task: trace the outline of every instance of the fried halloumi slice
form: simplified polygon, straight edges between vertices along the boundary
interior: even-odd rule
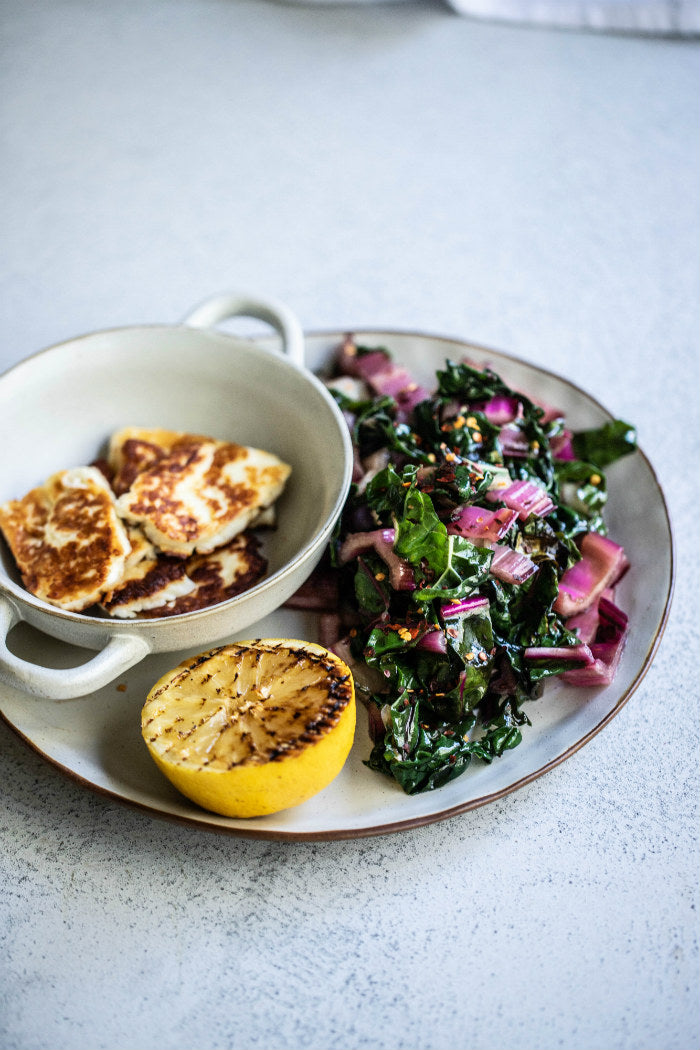
[[[122,576],[131,548],[124,525],[117,513],[114,495],[102,473],[96,467],[79,467],[54,473],[43,485],[32,490],[19,500],[11,500],[0,506],[0,525],[16,562],[24,584],[31,593],[51,604],[67,610],[80,611],[96,603],[105,591],[114,586]]]
[[[179,444],[190,444],[194,441],[209,440],[206,436],[157,428],[126,427],[114,433],[109,443],[108,464],[112,472],[112,487],[117,495],[122,495],[129,490],[137,476],[157,463],[168,454]]]
[[[125,523],[126,532],[131,548],[125,563],[125,574],[129,572],[141,562],[147,559],[154,560],[158,553],[156,548],[138,526],[129,523]]]
[[[187,560],[152,553],[128,567],[118,585],[106,594],[100,604],[102,609],[111,616],[123,619],[133,618],[151,610],[160,608],[196,590],[196,585],[187,574]]]
[[[203,609],[234,597],[253,586],[263,577],[267,569],[267,561],[260,551],[259,541],[251,533],[245,532],[235,537],[230,543],[209,554],[194,555],[182,563],[192,584],[192,591],[162,607],[145,610],[143,614],[149,617],[172,615]]]
[[[119,497],[117,504],[119,512],[127,521],[140,525],[146,535],[163,553],[183,557],[196,553],[208,553],[227,543],[246,528],[280,496],[292,469],[275,455],[263,450],[194,435],[173,434],[173,432],[141,431],[146,435],[172,435],[172,442],[162,456],[157,454],[164,449],[155,440],[146,442],[156,450],[154,461],[143,469],[138,468],[128,490]],[[129,441],[139,441],[137,428],[129,428],[113,438],[110,460],[117,466],[117,477],[125,478],[125,464],[130,460],[133,468],[138,458],[128,452]]]

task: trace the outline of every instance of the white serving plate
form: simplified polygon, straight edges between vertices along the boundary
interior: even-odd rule
[[[617,589],[617,600],[630,617],[631,633],[614,683],[604,690],[578,689],[551,682],[542,698],[527,708],[533,727],[525,727],[523,743],[489,766],[474,763],[463,776],[435,791],[408,797],[397,785],[363,765],[371,749],[363,711],[359,711],[355,744],[343,772],[321,793],[301,806],[276,815],[248,820],[225,818],[203,811],[177,793],[154,766],[140,736],[140,710],[151,684],[193,650],[149,656],[115,682],[84,698],[60,701],[36,699],[8,686],[0,686],[0,713],[9,726],[46,760],[87,787],[158,816],[221,832],[268,839],[331,839],[384,834],[438,821],[493,801],[530,782],[569,757],[608,724],[634,692],[656,652],[668,614],[673,587],[674,558],[671,528],[662,491],[648,460],[640,450],[609,467],[608,525],[611,537],[624,546],[632,566]],[[422,382],[429,383],[446,360],[465,358],[491,366],[513,386],[562,409],[575,429],[599,425],[612,417],[597,401],[564,379],[502,353],[463,342],[424,334],[354,329],[357,340],[366,345],[383,345]],[[9,643],[21,657],[66,668],[85,661],[85,651],[41,634],[25,623],[15,629]],[[244,637],[283,636],[317,640],[317,619],[311,614],[281,608],[247,630]],[[307,335],[307,361],[310,368],[321,369],[345,332],[329,332]]]

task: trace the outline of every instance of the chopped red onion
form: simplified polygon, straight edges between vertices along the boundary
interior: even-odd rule
[[[503,538],[511,528],[518,517],[518,511],[514,509],[500,508],[494,512],[478,506],[468,505],[458,509],[453,518],[447,525],[447,534],[456,534],[472,539],[480,538],[495,541]]]
[[[377,543],[393,545],[395,538],[395,530],[391,528],[381,529],[348,534],[341,545],[338,552],[339,561],[344,564],[361,554],[367,553],[370,549],[374,549]]]
[[[339,560],[343,565],[356,557],[367,552],[372,549],[380,556],[389,569],[391,586],[396,590],[415,590],[415,580],[412,568],[408,563],[396,555],[393,549],[393,544],[395,540],[395,530],[390,528],[358,533],[348,534],[341,546],[338,553]]]
[[[512,422],[521,415],[522,407],[517,399],[500,395],[495,395],[492,399],[483,406],[483,412],[490,423],[499,426]]]
[[[553,609],[567,619],[588,608],[603,592],[620,578],[629,565],[622,547],[600,534],[591,532],[583,536],[580,547],[582,559],[565,571],[559,585],[559,593]]]
[[[601,596],[598,605],[599,616],[604,626],[613,628],[619,631],[624,631],[627,629],[629,620],[627,614],[617,606],[609,596],[604,592]]]
[[[429,631],[420,638],[417,643],[417,648],[432,652],[443,654],[447,652],[447,641],[443,632],[437,629]]]
[[[395,364],[388,353],[380,349],[361,354],[357,354],[357,348],[352,340],[348,337],[341,346],[337,360],[338,367],[343,373],[360,378],[377,394],[390,396],[396,400],[398,409],[397,415],[400,420],[405,421],[417,403],[430,396],[430,391],[416,383],[409,371]]]
[[[617,641],[606,643],[593,643],[590,647],[594,660],[593,664],[583,667],[570,670],[561,675],[562,679],[571,685],[583,687],[607,686],[612,683],[618,669],[627,636],[627,631]]]
[[[490,604],[487,598],[479,596],[474,596],[463,599],[459,601],[442,606],[440,612],[443,618],[446,619],[468,614],[478,611],[484,611],[490,608]]]
[[[430,391],[425,387],[412,383],[396,396],[397,406],[397,419],[403,422],[407,422],[416,405],[430,397],[431,395]]]
[[[519,480],[514,482],[506,488],[489,490],[485,497],[493,502],[497,501],[505,503],[507,507],[517,511],[520,519],[525,520],[531,515],[537,517],[544,517],[554,509],[554,504],[548,493],[538,484],[532,480]]]
[[[590,643],[590,649],[594,659],[591,665],[565,672],[561,677],[570,684],[577,686],[606,686],[612,682],[616,674],[623,652],[629,630],[627,615],[607,597],[602,596],[597,604],[600,621],[595,640]]]
[[[546,659],[551,660],[582,661],[587,665],[594,664],[594,658],[588,645],[584,644],[573,646],[559,646],[551,647],[541,646],[529,647],[525,649],[523,654],[526,659],[533,660]]]
[[[337,358],[337,367],[341,373],[359,378],[368,381],[371,375],[385,369],[389,358],[388,354],[380,349],[366,353],[358,354],[354,341],[349,335],[340,346]]]
[[[416,383],[412,376],[407,370],[398,367],[389,362],[385,370],[376,372],[368,378],[368,383],[377,394],[391,396],[397,403],[397,418],[403,422],[407,420],[416,404],[424,400],[430,396],[430,391]]]
[[[505,545],[496,544],[494,550],[494,556],[490,567],[490,571],[492,575],[504,582],[514,584],[521,584],[537,571],[537,566],[528,556]]]
[[[503,454],[507,456],[522,458],[528,456],[530,452],[529,440],[517,424],[507,424],[501,428],[498,438]]]
[[[332,570],[319,567],[313,571],[309,577],[285,603],[286,608],[323,612],[335,610],[339,603],[339,591],[337,574]]]
[[[588,609],[569,618],[565,622],[566,629],[576,634],[580,641],[587,644],[594,640],[599,627],[600,619],[598,611],[598,605],[594,602]]]
[[[551,438],[550,443],[550,449],[555,459],[562,461],[571,461],[577,458],[574,452],[572,441],[573,435],[571,431],[567,429],[560,434]]]

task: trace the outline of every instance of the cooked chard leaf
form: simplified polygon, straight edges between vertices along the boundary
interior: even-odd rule
[[[498,439],[500,428],[490,423],[482,412],[477,411],[471,412],[466,416],[460,413],[455,416],[445,416],[444,410],[452,402],[444,398],[421,402],[414,411],[414,429],[421,439],[421,446],[442,449],[452,455],[471,460],[478,459],[490,462],[503,463],[503,458],[498,443]]]
[[[578,458],[603,469],[618,459],[635,451],[637,446],[636,428],[621,420],[613,420],[599,427],[574,433],[572,440],[573,449]]]
[[[577,460],[557,459],[551,449],[567,447],[566,421],[560,415],[545,423],[545,411],[523,394],[512,390],[495,372],[447,360],[432,394],[415,403],[386,393],[355,402],[336,390],[335,396],[351,422],[356,456],[369,472],[353,486],[331,544],[331,561],[340,575],[340,590],[352,606],[348,643],[353,660],[365,665],[374,745],[367,765],[394,778],[408,794],[435,789],[463,773],[473,760],[490,763],[521,742],[523,726],[530,724],[523,706],[540,696],[544,680],[578,665],[560,653],[581,643],[555,609],[562,575],[581,559],[580,538],[591,531],[605,533],[606,465],[634,448],[634,430],[620,421],[572,437]],[[516,482],[533,482],[547,493],[555,507],[527,516],[512,493],[518,511],[513,515],[504,493]],[[380,541],[372,536],[360,555],[339,554],[344,538],[353,532],[391,529],[381,539],[382,558],[376,552]],[[398,390],[386,351],[388,389]],[[531,576],[505,568],[535,566]],[[378,348],[362,347],[358,355],[373,354]]]
[[[428,454],[423,450],[416,435],[408,425],[396,420],[396,402],[386,394],[373,403],[365,403],[361,406],[354,424],[353,433],[356,445],[362,458],[379,449],[384,448],[418,463],[429,462]]]
[[[458,363],[447,360],[444,370],[437,370],[437,394],[443,397],[463,399],[465,403],[478,403],[488,400],[497,395],[510,396],[515,393],[497,374],[490,369],[479,370],[464,362]],[[523,395],[517,394],[518,399],[530,403]]]
[[[406,485],[410,486],[415,478],[416,468],[410,464],[399,472],[393,464],[389,464],[375,475],[368,483],[365,490],[365,496],[367,504],[381,519],[388,522],[394,517],[402,513],[406,495]]]
[[[577,460],[565,460],[556,464],[556,473],[562,500],[566,504],[590,517],[602,512],[607,498],[607,486],[605,477],[593,464]]]
[[[474,727],[476,717],[472,716],[456,723],[433,726],[423,720],[421,701],[408,694],[398,698],[390,707],[389,724],[384,739],[376,743],[367,762],[370,768],[386,773],[395,778],[408,795],[439,787],[460,775],[470,764],[473,749],[467,737]]]
[[[356,570],[354,577],[354,593],[358,605],[367,615],[378,615],[388,609],[391,601],[391,591],[386,576],[384,564],[378,556],[371,553],[358,558]]]
[[[424,709],[422,703],[409,694],[399,697],[388,711],[389,724],[384,737],[374,745],[367,764],[370,768],[392,776],[409,795],[440,787],[462,774],[468,767],[474,757],[489,763],[520,743],[522,738],[517,718],[512,715],[509,704],[498,710],[483,731],[474,731],[479,719],[472,713],[457,721],[433,723],[424,719]]]
[[[432,501],[428,495],[412,485],[405,497],[403,515],[397,525],[394,549],[399,556],[406,559],[415,569],[418,588],[414,595],[416,601],[425,602],[437,598],[454,600],[469,594],[487,580],[493,553],[488,548],[478,547],[466,538],[448,534],[446,527],[436,514]]]

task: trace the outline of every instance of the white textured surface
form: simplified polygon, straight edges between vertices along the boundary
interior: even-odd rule
[[[285,299],[308,327],[413,327],[502,347],[572,378],[638,427],[642,444],[662,477],[677,532],[679,570],[674,608],[657,659],[631,702],[601,735],[561,767],[514,796],[446,823],[389,838],[297,845],[236,840],[160,822],[86,792],[46,765],[2,726],[0,1027],[2,1048],[141,1050],[179,1048],[398,1050],[686,1049],[698,1045],[698,662],[697,472],[698,396],[699,45],[502,27],[461,20],[437,5],[305,9],[245,0],[166,0],[158,4],[17,0],[3,5],[1,350],[3,364],[93,327],[177,319],[209,293],[239,286]]]

